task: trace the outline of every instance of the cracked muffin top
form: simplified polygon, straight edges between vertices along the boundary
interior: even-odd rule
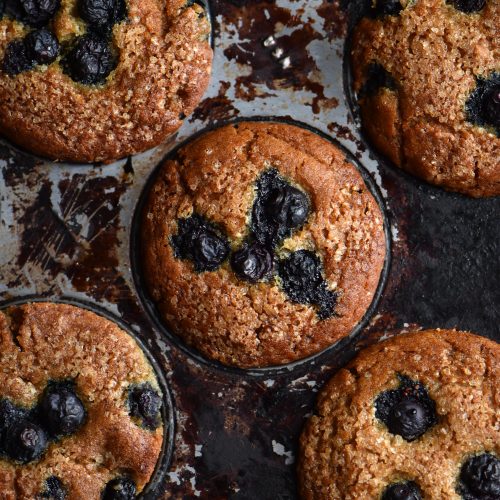
[[[354,29],[351,58],[354,88],[360,107],[363,128],[372,144],[396,165],[430,183],[474,197],[500,195],[500,63],[498,25],[500,14],[500,2],[493,0],[408,0],[394,1],[378,0]]]
[[[89,500],[110,499],[132,499],[146,486],[154,471],[163,443],[163,424],[161,416],[162,396],[153,369],[135,340],[110,321],[89,311],[68,305],[48,303],[35,303],[10,307],[0,312],[0,495],[3,500],[62,499],[84,498]]]
[[[162,166],[150,188],[141,221],[142,272],[150,294],[168,328],[207,357],[225,364],[246,368],[286,364],[316,353],[349,334],[365,314],[374,297],[384,264],[386,245],[382,212],[359,172],[333,144],[309,131],[286,124],[245,122],[211,131],[184,146]]]
[[[368,348],[345,368],[339,371],[320,393],[316,411],[306,424],[300,440],[300,457],[298,468],[301,497],[305,499],[358,500],[419,500],[423,499],[464,500],[494,500],[500,498],[500,346],[491,340],[468,333],[446,330],[431,330],[401,335]]]
[[[18,145],[36,154],[55,160],[83,163],[94,162],[109,162],[156,146],[176,130],[199,102],[209,82],[211,68],[212,52],[209,42],[210,24],[201,5],[184,0],[0,0],[0,133]]]

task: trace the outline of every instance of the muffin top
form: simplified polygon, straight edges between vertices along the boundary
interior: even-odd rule
[[[300,441],[299,482],[302,497],[308,499],[439,499],[492,500],[500,498],[500,432],[499,419],[500,391],[500,346],[492,341],[467,333],[444,330],[429,330],[396,337],[365,350],[349,365],[337,373],[320,394],[316,412],[307,422]]]
[[[56,160],[76,162],[108,162],[155,146],[176,130],[200,100],[210,78],[212,51],[208,41],[210,25],[201,5],[183,0],[7,0],[0,2],[0,132],[17,144],[35,153]]]
[[[500,14],[500,2],[493,0],[452,0],[384,1],[378,0],[354,30],[351,56],[354,84],[360,106],[363,125],[368,137],[376,148],[398,166],[430,183],[475,197],[500,195],[500,63],[498,25]]]
[[[142,272],[151,296],[168,328],[206,356],[225,364],[248,368],[283,364],[306,357],[321,350],[350,333],[366,312],[374,296],[384,263],[386,244],[381,210],[358,171],[334,145],[310,131],[286,124],[245,122],[211,131],[183,147],[162,166],[151,187],[143,213],[141,230]]]
[[[73,498],[99,499],[130,498],[142,490],[153,474],[163,443],[163,425],[160,413],[162,397],[155,375],[142,350],[130,336],[110,321],[89,311],[68,305],[48,303],[33,303],[0,310],[0,490],[4,499]],[[113,496],[113,490],[121,491],[132,496]]]

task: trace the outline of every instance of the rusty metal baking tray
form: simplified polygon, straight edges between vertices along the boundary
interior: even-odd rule
[[[313,410],[317,392],[329,377],[355,355],[356,351],[389,335],[398,334],[410,328],[437,327],[467,329],[500,342],[500,198],[476,200],[434,188],[400,171],[375,154],[363,140],[349,87],[349,72],[345,54],[350,24],[364,2],[348,1],[346,9],[334,0],[211,0],[215,56],[212,81],[204,100],[175,137],[153,151],[106,166],[51,164],[0,140],[0,307],[10,301],[30,298],[70,300],[117,318],[154,354],[155,366],[166,378],[172,395],[173,411],[164,413],[171,437],[165,448],[158,479],[146,498],[258,499],[296,499],[295,461],[298,437],[304,421]],[[131,249],[133,216],[147,179],[169,151],[199,131],[231,120],[255,117],[295,120],[324,134],[349,151],[368,172],[385,205],[392,243],[390,266],[378,301],[362,330],[308,361],[283,368],[248,372],[226,369],[202,359],[159,327],[141,290],[135,289],[141,280],[132,270]]]

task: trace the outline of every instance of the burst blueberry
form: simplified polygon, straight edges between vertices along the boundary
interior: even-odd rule
[[[45,488],[43,492],[39,496],[40,498],[44,498],[52,500],[66,500],[67,496],[66,490],[61,480],[55,476],[51,476],[46,480],[45,484]]]
[[[246,281],[252,282],[256,282],[261,280],[268,276],[273,267],[273,255],[266,247],[257,242],[243,244],[243,247],[234,253],[231,258],[231,265],[233,270],[238,277]]]
[[[140,420],[145,427],[151,430],[155,429],[161,424],[160,411],[162,405],[162,401],[160,396],[157,391],[153,389],[149,382],[143,385],[134,387],[129,391],[128,401],[129,403],[130,415]]]
[[[94,28],[100,30],[107,30],[112,29],[113,25],[125,19],[126,15],[126,8],[124,0],[80,0],[79,7],[81,17]]]
[[[468,121],[474,124],[486,127],[494,130],[497,136],[500,136],[500,73],[494,72],[486,78],[477,78],[477,85],[475,89],[470,95],[466,103],[466,112]]]
[[[31,462],[40,458],[47,448],[48,441],[46,433],[41,426],[27,418],[15,422],[9,427],[5,441],[5,446],[7,457],[24,464]]]
[[[337,295],[328,289],[326,281],[323,276],[323,267],[320,259],[313,252],[306,250],[301,250],[293,253],[279,263],[278,272],[282,282],[282,287],[292,301],[302,304],[315,305],[318,309],[318,316],[322,319],[327,319],[333,315],[337,299]]]
[[[478,12],[482,10],[486,4],[486,0],[451,0],[447,3],[450,3],[458,10],[465,13],[469,13]]]
[[[278,244],[285,238],[291,235],[292,231],[302,226],[307,220],[310,210],[310,203],[306,194],[289,183],[282,177],[276,169],[269,169],[262,174],[257,182],[257,195],[253,206],[251,227],[253,235],[260,243],[272,248]]]
[[[40,417],[52,436],[65,436],[75,433],[83,424],[86,417],[86,413],[82,402],[76,394],[72,383],[50,383],[40,400]]]
[[[196,272],[215,271],[225,261],[229,254],[230,248],[228,240],[223,234],[220,228],[195,213],[191,217],[179,220],[178,225],[178,234],[172,237],[172,244],[176,257],[192,261]]]
[[[107,39],[96,34],[90,33],[78,38],[73,47],[62,62],[64,70],[74,81],[85,84],[97,84],[104,83],[106,79],[116,66],[116,61],[113,54]]]
[[[384,492],[382,496],[382,500],[422,500],[421,492],[418,486],[415,482],[411,481],[407,481],[405,482],[401,482],[395,483],[389,486]]]
[[[103,494],[103,500],[131,500],[135,499],[136,495],[136,486],[133,480],[129,478],[116,478],[107,484]]]
[[[376,413],[376,417],[384,423],[392,434],[399,435],[407,441],[412,441],[420,437],[429,429],[437,423],[437,416],[434,402],[429,396],[423,385],[404,376],[400,376],[400,387],[394,390],[385,391],[380,394],[375,401]]]
[[[43,28],[43,29],[33,31],[28,34],[25,39],[26,50],[30,58],[38,64],[50,64],[58,57],[60,48],[58,41],[54,34],[48,30]]]
[[[40,27],[45,25],[53,18],[60,7],[61,3],[61,0],[17,0],[20,5],[21,20],[27,24],[34,27]]]
[[[34,62],[28,54],[27,48],[24,40],[17,39],[13,41],[7,46],[2,63],[2,71],[10,76],[15,76],[21,73],[29,70],[33,68]]]
[[[490,453],[484,453],[471,457],[464,463],[461,469],[459,479],[459,490],[464,500],[498,500],[500,497],[500,462],[499,458]]]

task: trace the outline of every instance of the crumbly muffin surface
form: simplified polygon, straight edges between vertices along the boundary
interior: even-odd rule
[[[5,500],[25,500],[37,498],[64,498],[56,494],[61,490],[67,498],[97,500],[103,498],[118,498],[103,495],[108,484],[128,485],[129,491],[140,492],[152,476],[162,447],[163,427],[159,415],[154,416],[155,421],[141,422],[133,408],[133,391],[148,386],[150,399],[157,405],[161,393],[152,368],[141,349],[131,337],[110,321],[89,311],[68,305],[47,303],[35,303],[12,307],[0,312],[0,497]],[[43,403],[47,388],[64,383],[81,401],[85,414],[83,421],[64,435],[51,436],[51,426],[47,425],[47,404]],[[29,458],[23,463],[10,457],[20,446],[10,438],[18,425],[9,421],[9,413],[4,410],[8,405],[15,405],[17,411],[30,412],[29,419],[46,438],[47,444],[40,458],[33,460]],[[74,422],[75,408],[66,404],[62,412],[66,421],[65,432]],[[59,424],[52,420],[52,426]]]
[[[246,368],[284,364],[318,352],[350,333],[370,305],[379,281],[384,262],[386,245],[381,211],[356,168],[331,143],[299,127],[281,124],[244,122],[212,131],[183,147],[174,158],[167,161],[152,185],[143,214],[141,231],[142,269],[148,288],[166,325],[207,357],[227,364]],[[287,205],[290,220],[280,221],[294,230],[274,230],[266,222],[269,212],[281,213],[282,203]],[[207,248],[190,249],[189,244],[200,244],[200,238],[211,238],[218,244],[208,249],[215,262],[205,262]],[[265,204],[273,197],[274,210]],[[287,192],[285,201],[279,197]],[[307,269],[302,274],[296,269]]]
[[[500,62],[498,27],[500,3],[494,0],[479,1],[461,0],[454,1],[428,0],[387,2],[379,0],[370,16],[363,18],[354,30],[351,58],[355,91],[360,105],[363,127],[373,145],[396,165],[430,183],[475,197],[500,195]],[[398,5],[397,9],[384,9],[378,4]]]
[[[8,13],[9,0],[3,16],[0,11],[0,132],[15,143],[35,153],[56,160],[76,162],[108,162],[156,146],[177,129],[201,99],[210,78],[212,51],[208,41],[210,24],[201,7],[185,0],[113,0],[97,3],[93,0],[62,0],[54,15],[40,27]],[[20,56],[13,57],[10,64],[6,63],[11,43],[25,40],[26,36],[40,29],[47,30],[57,38],[60,47],[57,58],[48,64],[35,64],[29,69],[17,73]],[[85,14],[84,5],[92,5],[124,2],[125,11],[115,22],[104,27],[88,22],[97,9]],[[83,83],[90,78],[81,72],[83,67],[104,75],[95,83]],[[75,48],[87,36],[91,36],[91,42],[75,53]]]
[[[490,340],[467,333],[441,330],[432,330],[402,335],[366,349],[353,362],[336,374],[321,392],[316,411],[306,424],[300,440],[300,458],[298,468],[301,497],[308,499],[369,499],[392,498],[473,500],[478,498],[491,499],[500,496],[500,346]],[[409,490],[414,496],[391,496],[391,487]],[[395,413],[390,406],[396,404],[402,404]]]

